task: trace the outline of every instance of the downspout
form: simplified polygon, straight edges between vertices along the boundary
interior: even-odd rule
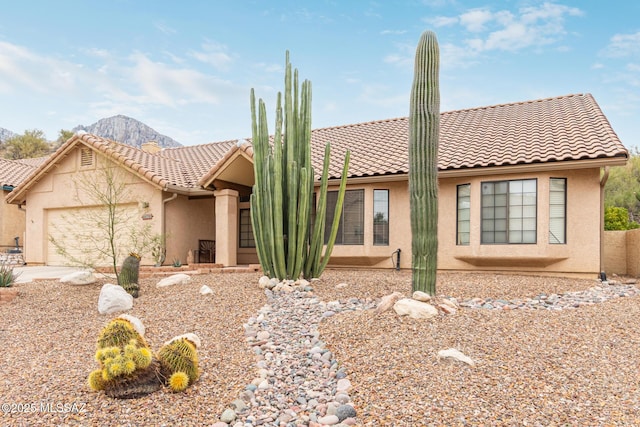
[[[176,199],[178,195],[177,193],[172,193],[174,194],[170,197],[162,200],[163,203],[161,213],[162,218],[161,219],[161,236],[163,237],[165,244],[165,257],[166,255],[166,204],[171,201]]]
[[[604,216],[604,206],[605,194],[604,189],[609,176],[609,166],[604,166],[604,172],[600,180],[600,278],[602,281],[606,281],[606,274],[604,270],[604,223],[605,225]]]

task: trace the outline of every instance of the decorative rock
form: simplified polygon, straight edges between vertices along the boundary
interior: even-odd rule
[[[179,335],[174,337],[165,343],[165,345],[166,345],[174,341],[181,339],[185,339],[191,342],[196,348],[196,349],[201,347],[201,341],[199,337],[195,334],[193,333],[184,333],[186,334]]]
[[[227,408],[229,409],[225,409],[220,417],[220,421],[225,423],[228,424],[232,422],[236,419],[237,416],[234,410]]]
[[[455,348],[451,348],[446,350],[440,350],[438,353],[438,359],[447,359],[461,362],[471,366],[475,366],[475,362],[470,358]]]
[[[261,330],[263,331],[258,332],[256,338],[261,341],[269,339],[270,335],[271,334],[267,331]]]
[[[270,283],[270,278],[267,276],[263,276],[259,278],[258,284],[260,288],[267,288]]]
[[[211,426],[214,427],[228,427],[228,424],[224,422],[220,421],[215,423]]]
[[[340,283],[335,286],[336,290],[337,289],[345,288],[349,286],[347,283]]]
[[[183,273],[179,273],[167,277],[160,280],[156,285],[157,288],[166,287],[168,286],[188,284],[191,279],[189,275]]]
[[[348,379],[344,378],[337,381],[337,391],[348,391],[351,387],[351,383]]]
[[[200,288],[199,293],[202,295],[206,295],[213,294],[213,292],[212,290],[209,286],[205,285],[204,285]]]
[[[84,271],[79,271],[63,276],[60,280],[61,283],[66,283],[72,285],[84,285],[91,284],[96,282],[96,278],[92,272],[87,270],[82,270]]]
[[[101,314],[110,314],[131,309],[133,306],[133,296],[129,294],[119,285],[105,284],[101,289],[98,301],[98,312]]]
[[[397,301],[393,307],[396,313],[401,316],[406,315],[414,319],[428,319],[438,315],[438,310],[433,306],[424,302],[406,298]]]
[[[341,422],[348,418],[355,418],[357,414],[353,406],[345,404],[338,407],[335,414],[338,418],[340,422]]]
[[[145,334],[146,329],[144,325],[140,319],[134,316],[127,314],[122,314],[117,317],[123,319],[124,319],[130,322],[133,326],[136,331],[144,338]]]
[[[326,425],[334,425],[339,423],[340,421],[337,415],[328,415],[328,416],[320,417],[317,419],[318,423]]]
[[[437,307],[446,314],[455,314],[457,313],[457,309],[453,308],[449,305],[442,303],[443,304],[438,304],[438,306]]]
[[[427,293],[420,291],[416,291],[412,294],[412,298],[415,300],[423,302],[430,302],[431,300],[431,296]]]
[[[405,295],[399,292],[395,292],[391,294],[383,297],[382,297],[375,310],[375,314],[380,314],[388,310],[400,299]]]

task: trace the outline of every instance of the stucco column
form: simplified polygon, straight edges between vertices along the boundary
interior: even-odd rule
[[[225,266],[233,266],[237,265],[238,220],[238,192],[230,189],[214,190],[215,202],[215,217],[216,239],[216,262]]]

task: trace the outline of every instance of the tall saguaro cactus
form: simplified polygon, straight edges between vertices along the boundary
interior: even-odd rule
[[[420,39],[415,54],[414,77],[410,104],[409,127],[409,163],[410,215],[412,235],[412,287],[414,291],[419,290],[434,295],[436,291],[438,203],[437,161],[438,156],[440,108],[439,79],[439,49],[435,32],[425,30]]]
[[[298,279],[302,272],[305,278],[319,277],[327,264],[336,238],[343,204],[350,154],[347,150],[331,231],[324,254],[322,254],[326,216],[326,196],[328,184],[330,145],[326,144],[319,200],[313,230],[311,230],[311,215],[315,175],[311,162],[311,81],[305,80],[299,89],[297,69],[292,73],[288,50],[286,56],[284,106],[284,132],[283,123],[282,94],[278,93],[276,111],[275,132],[271,146],[264,102],[260,98],[256,112],[255,93],[251,91],[252,141],[254,149],[254,169],[255,183],[251,197],[251,218],[258,257],[265,274],[280,279]]]

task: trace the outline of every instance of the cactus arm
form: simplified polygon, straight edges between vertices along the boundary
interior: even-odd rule
[[[323,164],[323,170],[321,178],[320,195],[316,211],[316,221],[311,239],[309,255],[305,263],[304,274],[305,278],[313,278],[313,274],[319,262],[321,256],[321,252],[324,242],[324,232],[326,217],[326,205],[328,182],[328,172],[330,160],[330,144],[325,145],[325,152]]]
[[[345,156],[343,169],[336,206],[335,207],[332,226],[330,234],[322,261],[314,272],[314,277],[320,277],[320,276],[328,264],[333,247],[336,239],[341,217],[345,193],[350,159],[350,152],[348,149]]]
[[[273,173],[271,179],[271,187],[273,190],[273,194],[271,206],[273,226],[273,253],[272,257],[276,276],[283,279],[286,275],[284,240],[283,209],[282,207],[284,202],[283,197],[284,186],[283,179],[282,125],[281,95],[278,93],[276,120],[276,128],[274,138],[272,163]]]

